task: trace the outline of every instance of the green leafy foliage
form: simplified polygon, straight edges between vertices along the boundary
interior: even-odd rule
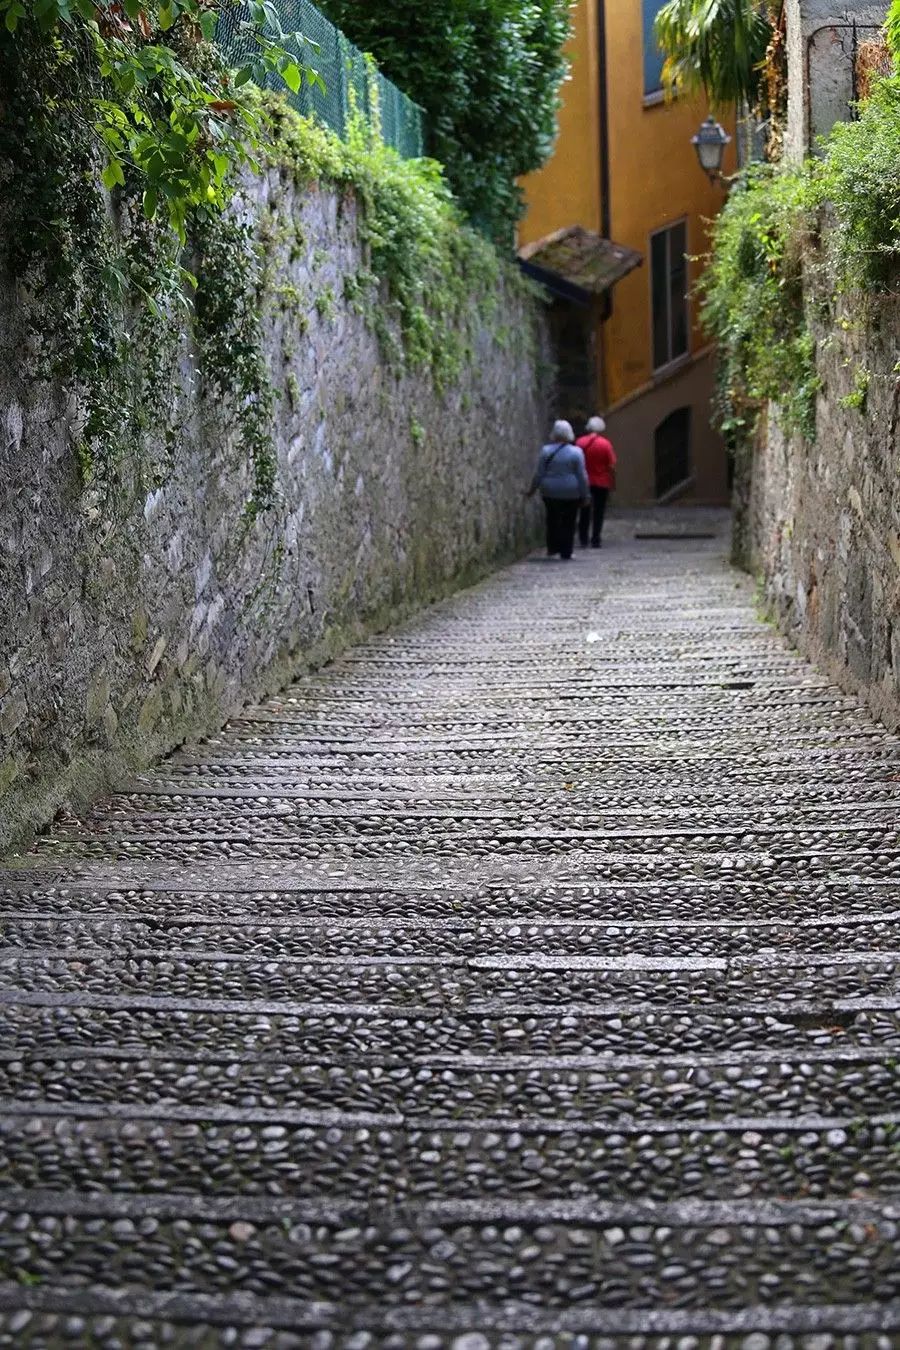
[[[760,410],[769,400],[780,404],[786,428],[810,434],[814,427],[816,379],[813,339],[806,324],[801,263],[801,245],[805,227],[808,192],[806,175],[757,166],[738,184],[713,226],[711,254],[700,284],[704,325],[717,338],[719,363],[717,415],[720,428],[736,444],[750,436]]]
[[[427,111],[432,153],[445,167],[449,185],[469,218],[506,246],[521,210],[521,195],[514,180],[541,165],[551,152],[555,136],[560,84],[566,71],[562,50],[569,31],[569,0],[428,0],[383,0],[378,4],[361,4],[356,0],[324,0],[321,7],[357,46],[372,53],[385,74]]]
[[[99,152],[92,116],[99,80],[95,55],[85,33],[76,34],[69,47],[35,31],[22,30],[0,66],[0,99],[5,113],[0,121],[0,160],[4,165],[3,193],[0,197],[0,237],[5,271],[21,280],[46,316],[35,349],[35,377],[49,377],[65,370],[80,397],[81,415],[76,449],[85,478],[98,479],[104,466],[111,474],[123,441],[130,433],[122,409],[119,352],[130,337],[139,338],[139,321],[130,329],[125,320],[125,296],[151,298],[157,315],[183,297],[181,269],[168,229],[144,219],[133,195],[120,194],[123,214],[136,220],[128,242],[119,246],[105,195],[98,187]],[[147,306],[139,306],[141,320],[151,312]]]
[[[247,510],[251,520],[275,501],[277,467],[272,441],[273,390],[263,351],[263,315],[260,303],[261,261],[249,224],[231,214],[206,215],[197,221],[192,232],[198,282],[195,311],[203,379],[210,394],[224,406],[230,421],[238,427],[243,450],[253,465],[254,493]]]
[[[865,412],[872,379],[871,372],[863,367],[858,367],[854,370],[852,391],[841,398],[838,403],[845,409],[853,409],[861,412]]]
[[[836,125],[828,139],[822,159],[811,170],[812,187],[817,203],[830,204],[832,254],[839,263],[839,280],[844,286],[883,290],[896,282],[900,260],[900,75],[877,82],[868,101],[861,107],[858,120]]]
[[[900,73],[900,0],[892,0],[890,5],[885,24],[885,34],[888,46],[893,56],[898,75]]]
[[[276,402],[264,347],[272,312],[290,310],[290,333],[301,342],[311,313],[327,318],[338,301],[332,290],[304,295],[270,267],[265,224],[256,232],[237,181],[226,182],[229,209],[202,197],[183,209],[184,246],[162,211],[146,215],[147,178],[129,158],[111,194],[99,181],[109,162],[96,128],[98,99],[109,94],[92,35],[83,25],[64,36],[22,23],[0,61],[0,161],[4,166],[0,208],[0,264],[22,283],[34,324],[33,378],[59,381],[78,407],[73,431],[86,508],[99,523],[115,518],[116,503],[164,483],[181,437],[181,420],[196,406],[180,392],[193,351],[200,383],[253,468],[250,520],[277,501],[273,417]],[[241,97],[249,121],[268,130],[257,153],[262,170],[275,170],[301,184],[316,182],[355,197],[369,259],[344,286],[344,298],[371,322],[393,360],[427,369],[441,388],[451,385],[471,358],[474,335],[504,284],[525,285],[484,238],[465,226],[435,162],[401,160],[361,118],[354,119],[348,143],[293,112],[279,95],[246,84]],[[304,245],[293,221],[286,256]],[[534,333],[522,332],[516,339],[530,344]]]
[[[701,283],[704,321],[719,346],[719,422],[735,441],[747,439],[765,402],[778,403],[787,429],[813,434],[816,390],[815,342],[809,325],[812,288],[805,285],[805,276],[815,277],[816,310],[834,314],[841,296],[852,295],[857,306],[879,292],[895,292],[900,271],[900,80],[900,76],[879,81],[855,121],[836,125],[818,156],[799,169],[755,167],[738,181],[720,217],[713,223],[711,253]],[[855,374],[853,388],[843,401],[843,407],[865,409],[869,379],[865,371]]]
[[[664,83],[669,90],[705,91],[713,105],[721,108],[733,105],[755,106],[759,100],[763,65],[772,33],[773,3],[769,0],[669,0],[659,11],[655,24],[657,39],[666,56],[663,74]]]
[[[314,180],[352,189],[361,208],[360,229],[369,251],[370,274],[345,289],[345,297],[367,314],[391,355],[414,366],[428,368],[441,388],[454,382],[471,356],[472,325],[489,314],[502,281],[518,281],[518,275],[505,268],[491,243],[467,226],[436,161],[403,159],[380,139],[376,130],[361,116],[352,119],[346,143],[293,112],[284,102],[264,95],[275,133],[273,154],[278,163],[291,169],[300,180]],[[398,333],[401,346],[394,350]]]
[[[160,209],[183,242],[187,213],[198,207],[222,208],[227,200],[230,173],[253,159],[263,137],[260,124],[240,88],[275,72],[295,90],[303,74],[285,42],[306,42],[300,34],[284,34],[272,0],[250,0],[245,26],[255,39],[245,63],[236,71],[226,70],[209,43],[215,30],[217,7],[206,0],[31,0],[0,0],[0,20],[7,34],[0,55],[14,61],[17,50],[37,37],[53,42],[61,55],[93,53],[97,78],[86,117],[103,158],[102,179],[108,190],[125,186],[127,173],[136,175],[141,185],[144,212],[152,218]],[[309,79],[318,79],[310,66]]]
[[[165,427],[164,406],[171,393],[171,365],[179,328],[172,311],[188,311],[195,277],[181,262],[189,228],[207,230],[230,203],[237,170],[254,164],[267,138],[265,115],[252,82],[276,70],[291,88],[302,72],[283,44],[299,36],[283,34],[270,0],[251,0],[245,22],[255,41],[243,67],[227,71],[209,40],[216,21],[215,7],[204,0],[32,0],[0,0],[0,158],[5,165],[1,206],[4,261],[12,273],[26,280],[45,312],[38,362],[42,375],[65,374],[79,394],[82,412],[76,450],[83,480],[108,501],[118,482],[118,466],[156,421]],[[263,451],[262,417],[269,406],[262,388],[257,398],[239,406],[243,439],[255,473],[254,505],[270,503],[273,472]],[[146,351],[142,388],[130,390],[128,351],[133,343]],[[158,455],[141,460],[151,479],[162,470]],[[235,386],[247,385],[247,362],[234,364]],[[236,259],[240,263],[238,243],[225,237]]]

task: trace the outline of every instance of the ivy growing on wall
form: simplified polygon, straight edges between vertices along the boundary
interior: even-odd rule
[[[26,287],[36,317],[36,376],[55,379],[77,397],[76,454],[91,499],[108,513],[118,491],[146,490],[164,481],[180,436],[178,391],[186,364],[186,334],[193,329],[202,383],[234,428],[253,473],[251,516],[274,503],[277,485],[272,430],[274,395],[264,353],[266,246],[241,202],[243,176],[272,168],[355,195],[369,264],[348,282],[344,299],[364,313],[396,360],[429,369],[439,387],[453,382],[471,358],[474,329],[495,304],[500,282],[525,285],[486,240],[465,227],[436,163],[401,160],[361,118],[353,124],[347,144],[292,111],[280,97],[245,83],[240,91],[242,125],[256,129],[219,179],[207,179],[205,168],[176,203],[174,182],[153,199],[148,175],[135,155],[122,153],[121,175],[111,173],[110,145],[96,125],[100,102],[112,125],[120,121],[97,48],[98,34],[83,27],[46,29],[18,15],[14,33],[0,38],[0,157],[4,164],[0,201],[3,269]],[[206,83],[222,77],[214,54],[193,30],[187,36],[192,67]],[[317,307],[317,297],[281,296],[297,310],[293,327],[301,341],[308,317],[299,306]],[[152,101],[148,116],[161,116],[169,98],[164,83],[134,97]],[[337,297],[321,294],[318,307],[331,309]],[[204,158],[210,145],[201,131],[197,153]]]
[[[891,0],[885,24],[885,35],[888,46],[892,54],[898,74],[900,74],[900,0]]]
[[[862,305],[873,294],[896,289],[900,280],[900,76],[879,81],[854,122],[836,125],[821,154],[796,170],[782,166],[752,168],[736,183],[722,213],[713,225],[711,250],[701,284],[704,322],[718,343],[719,389],[717,411],[720,426],[736,446],[749,441],[760,412],[769,401],[778,405],[786,430],[814,435],[817,378],[811,305],[828,310],[818,318],[833,318],[843,295]],[[865,401],[855,390],[847,406],[862,407]]]
[[[716,410],[720,427],[733,443],[752,433],[759,410],[770,400],[780,403],[788,426],[810,434],[814,424],[816,382],[813,342],[807,326],[803,291],[802,250],[807,194],[806,176],[758,165],[745,176],[712,226],[712,253],[700,281],[703,322],[717,339],[719,355],[719,396]]]
[[[832,132],[822,162],[812,161],[809,173],[813,203],[832,207],[829,235],[831,253],[837,270],[836,282],[843,288],[862,291],[891,289],[897,285],[900,260],[900,75],[877,82],[857,121],[838,124]]]
[[[86,115],[83,131],[102,158],[102,177],[106,187],[125,186],[129,171],[140,183],[144,213],[152,219],[160,210],[183,242],[188,211],[222,207],[227,203],[232,170],[250,160],[261,143],[262,127],[243,91],[249,82],[276,74],[296,92],[305,73],[284,43],[308,46],[303,34],[283,32],[276,7],[268,0],[245,0],[242,25],[250,42],[249,53],[237,70],[226,69],[212,44],[219,7],[204,0],[32,0],[0,0],[0,15],[5,35],[3,54],[14,63],[22,47],[43,39],[63,57],[56,73],[57,89],[67,82],[67,59],[90,58],[90,83],[79,85]],[[313,82],[319,78],[309,66],[305,75]]]
[[[265,121],[248,81],[277,70],[292,88],[303,76],[267,0],[251,0],[246,24],[259,39],[241,70],[227,71],[208,40],[217,15],[203,0],[38,0],[0,0],[0,158],[4,164],[0,205],[5,270],[26,285],[40,313],[35,375],[61,378],[78,400],[75,449],[83,480],[107,505],[121,483],[120,465],[128,464],[142,487],[162,474],[177,431],[171,426],[172,364],[196,279],[184,263],[188,229],[207,231],[229,206],[237,172],[253,165],[265,142]],[[244,440],[255,470],[254,503],[267,503],[271,473],[261,465],[258,426]],[[137,457],[128,453],[150,441],[155,449]],[[136,346],[143,353],[140,363],[129,359]],[[263,36],[263,22],[276,36]]]

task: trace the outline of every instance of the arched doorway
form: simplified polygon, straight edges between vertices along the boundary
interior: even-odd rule
[[[678,487],[686,486],[691,476],[690,438],[691,434],[691,407],[682,407],[673,411],[656,427],[654,439],[655,493],[658,500],[677,494]]]

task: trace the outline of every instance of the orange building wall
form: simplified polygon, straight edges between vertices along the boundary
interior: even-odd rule
[[[571,63],[569,78],[563,86],[559,123],[560,130],[554,154],[544,167],[520,180],[526,196],[527,212],[518,228],[520,246],[541,238],[564,226],[576,223],[600,232],[600,159],[597,0],[576,0],[572,14],[572,35],[566,51]]]
[[[688,223],[688,252],[695,257],[706,250],[706,220],[718,213],[725,197],[722,187],[709,181],[699,168],[691,138],[708,112],[704,99],[685,99],[645,106],[643,70],[643,27],[639,0],[606,0],[609,91],[610,212],[612,239],[644,253],[645,264],[615,288],[612,315],[603,328],[607,398],[613,405],[652,379],[650,271],[650,233],[685,217]],[[697,305],[692,303],[692,353],[700,349],[705,341],[698,324]],[[734,147],[732,143],[724,166],[726,173],[734,169]],[[695,260],[689,269],[693,284],[701,266]]]
[[[723,188],[710,184],[698,165],[691,139],[707,111],[703,100],[682,100],[645,106],[643,83],[643,27],[640,0],[606,0],[609,130],[611,238],[644,254],[645,264],[614,288],[612,316],[602,326],[598,353],[598,384],[609,407],[635,393],[652,380],[651,315],[649,250],[651,232],[686,216],[688,222],[688,250],[693,256],[705,250],[705,219],[715,215],[724,200]],[[598,0],[578,0],[573,7],[573,34],[570,42],[571,74],[563,89],[559,139],[549,164],[522,180],[527,208],[519,230],[520,246],[574,223],[600,231],[600,169]],[[704,340],[697,324],[696,305],[692,305],[692,353],[701,349]],[[734,145],[730,146],[724,171],[734,169]],[[700,271],[697,262],[691,264],[692,282]]]

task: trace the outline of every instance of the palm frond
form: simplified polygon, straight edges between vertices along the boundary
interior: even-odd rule
[[[655,25],[656,38],[666,57],[662,79],[668,92],[705,90],[712,104],[718,107],[744,102],[751,105],[757,101],[761,79],[761,71],[771,33],[768,0],[668,0],[658,13]]]

